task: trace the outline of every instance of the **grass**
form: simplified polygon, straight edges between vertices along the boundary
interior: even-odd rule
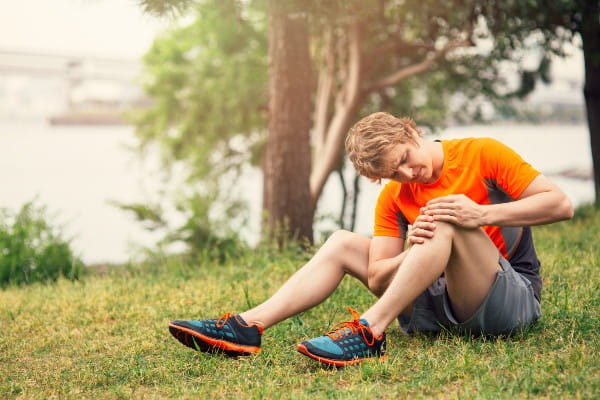
[[[57,283],[5,288],[0,294],[0,398],[274,398],[315,399],[371,398],[376,399],[418,398],[480,398],[485,399],[512,398],[596,398],[600,392],[599,334],[600,270],[600,211],[585,207],[569,222],[536,228],[534,232],[544,280],[542,320],[528,331],[506,339],[488,339],[449,335],[405,337],[395,323],[388,331],[388,360],[340,369],[325,368],[296,352],[294,346],[301,340],[321,334],[339,320],[347,319],[346,304],[362,311],[375,299],[356,282],[347,277],[333,297],[314,309],[283,322],[267,331],[263,339],[263,351],[259,355],[237,359],[194,352],[178,343],[167,331],[168,321],[178,318],[215,317],[223,311],[240,311],[265,299],[305,260],[307,255],[290,249],[281,255],[264,248],[218,266],[207,264],[191,267],[172,259],[152,266],[124,268],[105,275],[92,275],[77,283],[60,279]]]

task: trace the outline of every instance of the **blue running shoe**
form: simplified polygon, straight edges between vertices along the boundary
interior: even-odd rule
[[[230,356],[237,356],[248,355],[260,352],[261,339],[263,328],[258,325],[249,325],[238,315],[234,315],[227,313],[217,319],[201,320],[177,320],[170,323],[169,328],[170,333],[178,340],[185,345],[193,349],[204,352],[222,352]]]
[[[305,341],[297,345],[297,350],[301,353],[305,355],[328,365],[343,366],[355,364],[365,360],[377,357],[385,358],[385,350],[386,338],[384,333],[378,337],[374,336],[366,320],[360,318],[360,314],[348,306],[354,320],[340,323],[337,328],[325,335]]]

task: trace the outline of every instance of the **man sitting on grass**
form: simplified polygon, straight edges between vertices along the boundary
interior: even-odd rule
[[[493,139],[477,138],[431,141],[423,137],[413,121],[380,112],[364,117],[352,128],[346,141],[346,150],[359,174],[376,181],[390,179],[382,190],[376,205],[374,235],[372,239],[347,231],[337,231],[329,238],[308,263],[298,270],[273,296],[257,307],[236,315],[228,313],[217,319],[176,321],[169,324],[170,332],[185,345],[203,351],[223,351],[230,355],[245,355],[259,352],[263,330],[283,320],[321,303],[333,292],[346,274],[356,277],[380,299],[361,315],[350,308],[353,318],[327,334],[298,344],[297,351],[323,363],[340,366],[354,364],[366,359],[383,356],[385,349],[385,330],[396,317],[405,332],[439,331],[441,327],[474,334],[494,335],[507,334],[527,327],[540,317],[540,283],[539,266],[529,226],[549,223],[573,217],[573,207],[566,195],[554,184],[527,163],[510,148]]]

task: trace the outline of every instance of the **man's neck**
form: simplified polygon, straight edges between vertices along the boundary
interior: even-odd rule
[[[432,179],[432,183],[438,180],[443,170],[444,156],[443,146],[441,142],[436,141],[434,142],[430,142],[432,158],[432,164],[433,170]]]

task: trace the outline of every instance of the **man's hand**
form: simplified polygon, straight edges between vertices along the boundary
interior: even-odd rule
[[[479,205],[463,194],[445,196],[430,200],[425,207],[421,211],[424,215],[433,217],[433,221],[442,221],[454,224],[466,228],[477,228],[484,225],[484,210],[483,206]]]
[[[433,216],[426,215],[421,213],[416,219],[407,233],[407,243],[410,248],[413,244],[421,244],[425,242],[425,238],[432,238],[434,235],[435,225]],[[422,212],[425,210],[422,208]]]

